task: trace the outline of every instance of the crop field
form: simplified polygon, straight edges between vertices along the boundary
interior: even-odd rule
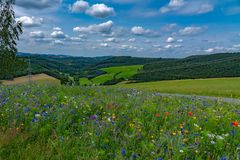
[[[211,79],[207,79],[185,80],[179,80],[165,81],[151,82],[143,83],[127,84],[121,85],[122,87],[133,88],[146,91],[155,91],[165,93],[176,93],[194,95],[214,96],[225,97],[236,98],[240,98],[240,78],[213,78]]]
[[[101,75],[94,78],[90,80],[89,80],[86,78],[84,78],[80,79],[80,84],[84,84],[83,85],[87,83],[88,86],[90,82],[94,84],[102,84],[115,78],[117,79],[121,79],[121,78],[125,79],[129,79],[130,78],[136,74],[137,74],[138,70],[142,69],[143,66],[141,65],[134,65],[132,66],[124,66],[116,67],[102,68],[101,70],[106,72],[106,74]],[[88,83],[87,81],[85,80],[88,80]]]
[[[236,160],[240,158],[240,127],[239,123],[240,117],[240,106],[231,104],[223,103],[219,101],[200,101],[193,98],[178,98],[162,97],[159,93],[134,90],[134,89],[103,87],[74,87],[43,85],[26,86],[0,86],[0,159],[6,160],[45,159],[107,159],[150,159],[154,160],[201,159],[215,160],[222,159]]]
[[[37,75],[32,75],[30,79],[32,82],[45,83],[56,84],[60,84],[60,81],[57,79],[48,75],[44,74],[35,74]],[[2,81],[2,84],[7,85],[25,84],[29,82],[29,77],[27,76],[22,76],[24,77],[20,77],[13,79],[15,80],[6,80]]]

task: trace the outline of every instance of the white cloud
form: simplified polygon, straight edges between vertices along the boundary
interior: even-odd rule
[[[70,40],[75,42],[79,42],[83,41],[83,39],[79,37],[70,37]]]
[[[109,7],[104,4],[95,4],[86,10],[86,14],[96,17],[101,18],[105,18],[110,16],[114,16],[115,14],[114,8]]]
[[[43,22],[43,18],[30,17],[26,16],[22,16],[22,17],[16,19],[17,21],[22,22],[23,26],[28,27],[35,27],[40,26]]]
[[[108,47],[109,46],[108,43],[101,43],[100,46],[103,47]]]
[[[176,40],[172,37],[167,37],[169,38],[165,41],[168,43],[172,43]]]
[[[63,45],[65,43],[63,41],[59,40],[54,40],[54,44],[59,45]]]
[[[202,27],[195,27],[191,26],[193,27],[187,26],[189,27],[185,27],[185,28],[180,30],[179,33],[184,36],[187,36],[196,35],[204,31],[206,29]]]
[[[210,48],[204,51],[208,53],[213,53],[214,52],[214,48]]]
[[[235,44],[237,45],[233,45],[234,48],[240,48],[240,44]]]
[[[160,8],[160,13],[164,14],[169,12],[173,12],[177,14],[192,14],[190,15],[204,14],[210,12],[214,10],[214,6],[208,2],[206,1],[194,1],[176,0],[170,0],[170,2],[165,6]]]
[[[52,32],[51,35],[52,38],[57,38],[62,39],[66,38],[66,35],[64,34],[65,33],[60,30],[56,30]]]
[[[45,36],[43,32],[41,31],[32,31],[34,32],[30,32],[30,37],[35,38],[44,38]]]
[[[99,24],[90,25],[86,27],[76,27],[72,30],[79,32],[98,32],[107,34],[111,33],[112,28],[113,26],[113,22],[111,21],[107,21],[107,22]]]
[[[75,13],[80,12],[85,12],[89,7],[89,3],[83,0],[79,0],[77,1],[72,5],[69,7],[70,10]]]
[[[144,27],[139,26],[135,26],[133,27],[132,27],[131,31],[134,35],[143,36],[152,37],[156,36],[160,36],[160,33],[152,31],[153,30],[147,29],[142,28]]]
[[[112,37],[106,39],[103,41],[108,42],[117,42],[116,38]]]
[[[56,31],[60,31],[63,30],[59,27],[54,27],[53,30]]]
[[[183,39],[178,39],[177,42],[182,43],[183,41]]]
[[[16,0],[16,5],[19,6],[20,6],[27,9],[39,9],[37,10],[49,8],[54,8],[60,5],[62,1],[63,0]]]
[[[134,38],[132,38],[127,41],[129,42],[135,42],[137,40]]]
[[[180,48],[184,46],[177,44],[175,45],[169,44],[163,47],[166,49],[169,49]]]

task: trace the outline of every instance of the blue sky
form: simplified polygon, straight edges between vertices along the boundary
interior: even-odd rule
[[[111,55],[115,56],[124,55],[143,57],[184,57],[197,54],[206,54],[226,52],[236,52],[240,51],[240,0],[88,0],[16,0],[16,4],[14,8],[17,20],[22,21],[24,26],[24,33],[21,37],[18,47],[20,52],[25,52],[45,54],[61,54],[77,56],[102,56]]]

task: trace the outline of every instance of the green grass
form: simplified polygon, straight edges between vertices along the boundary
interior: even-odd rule
[[[79,82],[80,80],[80,85],[84,85],[82,86],[87,85],[92,85],[92,82],[87,78],[80,78]]]
[[[119,160],[132,159],[149,159],[153,160],[160,159],[166,160],[170,159],[174,160],[183,159],[194,159],[198,160],[203,159],[216,160],[224,158],[235,160],[239,158],[240,150],[240,126],[238,126],[240,106],[238,105],[207,101],[201,101],[196,99],[163,97],[156,93],[139,91],[131,89],[104,87],[70,87],[45,85],[33,85],[32,87],[26,86],[0,86],[0,160],[7,160],[44,159],[59,159],[70,160],[75,159],[98,160],[103,160],[114,159]]]
[[[103,74],[105,75],[101,75],[92,79],[91,81],[95,84],[101,84],[105,82],[113,79],[114,75],[112,74]]]
[[[141,90],[155,91],[165,93],[177,93],[184,94],[199,95],[214,96],[227,97],[240,98],[240,78],[215,78],[211,79],[207,79],[187,80],[165,81],[151,82],[146,83],[126,84],[122,85],[123,87],[140,89]]]
[[[126,66],[114,67],[104,68],[100,70],[107,72],[106,73],[106,74],[98,76],[91,80],[94,84],[101,84],[106,82],[107,81],[111,80],[115,77],[117,79],[121,79],[121,78],[125,79],[129,79],[130,78],[136,74],[137,74],[138,70],[142,69],[143,66],[141,65],[136,65],[132,66]]]

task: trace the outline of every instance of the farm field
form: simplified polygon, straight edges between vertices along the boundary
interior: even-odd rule
[[[43,85],[25,86],[6,86],[2,85],[0,91],[0,159],[8,160],[35,159],[92,159],[96,160],[101,159],[152,159],[157,160],[180,159],[239,159],[240,149],[240,128],[239,124],[240,118],[240,106],[214,101],[200,101],[193,98],[176,98],[161,97],[159,93],[139,91],[134,89],[103,87],[74,87]]]
[[[60,81],[57,79],[46,74],[35,74],[37,75],[32,75],[31,77],[31,81],[39,83],[45,83],[56,84],[60,84]],[[27,76],[22,76],[24,77],[20,77],[13,79],[15,80],[4,80],[3,79],[2,84],[7,85],[25,84],[29,82],[29,77]]]
[[[164,93],[176,93],[194,95],[214,96],[225,97],[236,98],[240,98],[240,78],[214,78],[210,79],[206,79],[186,80],[181,80],[161,81],[155,82],[139,83],[127,84],[119,85],[122,87],[140,89],[138,90],[150,91],[154,91]]]
[[[94,84],[102,84],[108,81],[115,79],[126,79],[130,78],[136,74],[137,74],[138,70],[142,69],[143,65],[135,65],[131,66],[124,66],[116,67],[102,68],[101,70],[107,73],[102,75],[101,75],[94,78],[90,80],[89,80],[86,78],[84,78],[80,79],[80,84],[89,84],[89,82],[86,82],[87,80],[93,83]]]

